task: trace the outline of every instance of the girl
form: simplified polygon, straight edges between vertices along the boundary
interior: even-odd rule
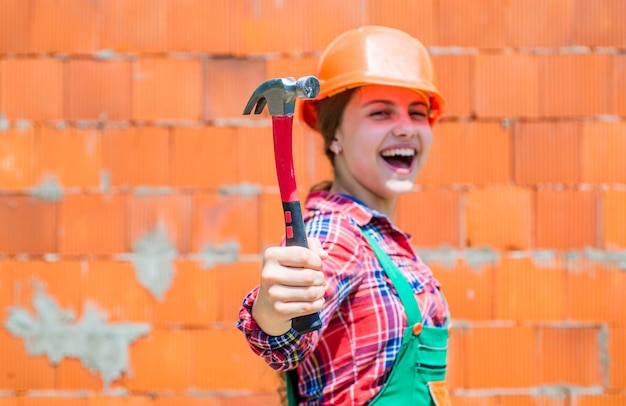
[[[333,180],[314,187],[306,200],[304,217],[310,247],[272,247],[265,251],[260,284],[244,298],[238,327],[245,335],[252,349],[274,369],[288,372],[287,386],[290,404],[311,405],[449,405],[445,381],[449,313],[439,285],[428,267],[418,258],[410,244],[410,236],[394,225],[394,214],[398,198],[412,189],[416,176],[425,163],[433,141],[432,127],[440,116],[444,102],[434,84],[431,60],[424,46],[406,33],[389,27],[367,26],[342,34],[329,45],[320,58],[317,75],[320,80],[320,95],[314,100],[299,103],[299,113],[304,122],[323,136],[326,153],[334,169]],[[301,334],[291,328],[291,318],[319,312],[322,326],[319,330]]]

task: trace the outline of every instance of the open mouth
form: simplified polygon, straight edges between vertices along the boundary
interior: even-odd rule
[[[404,169],[408,169],[411,167],[416,155],[416,150],[411,148],[396,148],[392,149],[389,149],[381,152],[381,157],[391,166],[395,168]]]

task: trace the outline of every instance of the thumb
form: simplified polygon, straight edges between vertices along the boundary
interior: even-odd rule
[[[309,247],[309,249],[319,255],[322,260],[328,259],[329,255],[324,249],[323,250],[320,240],[315,237],[308,237],[307,239]]]

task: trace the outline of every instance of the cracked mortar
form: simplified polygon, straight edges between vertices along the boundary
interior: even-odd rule
[[[45,293],[41,283],[33,297],[34,315],[19,307],[9,307],[9,316],[5,323],[5,327],[12,335],[24,339],[28,355],[40,355],[45,354],[53,365],[58,365],[64,357],[78,358],[84,366],[90,370],[99,372],[106,387],[121,376],[122,372],[128,370],[129,353],[128,346],[140,337],[148,334],[151,328],[150,324],[140,323],[124,323],[106,324],[108,315],[100,310],[92,303],[85,303],[82,316],[77,322],[73,324],[75,317],[73,311],[62,310],[56,301]]]

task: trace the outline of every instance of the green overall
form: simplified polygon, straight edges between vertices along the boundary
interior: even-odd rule
[[[389,376],[383,388],[370,404],[371,406],[424,405],[449,406],[450,402],[448,393],[445,385],[446,361],[449,331],[447,323],[445,327],[435,327],[423,326],[421,314],[416,298],[411,287],[391,259],[364,229],[364,234],[399,296],[407,314],[408,326],[405,330],[401,347]]]
[[[412,289],[397,267],[390,258],[367,232],[362,231],[376,255],[386,274],[390,279],[406,311],[409,326],[405,330],[401,347],[389,376],[384,386],[374,399],[368,404],[372,406],[396,406],[400,405],[437,406],[450,406],[450,401],[447,389],[445,385],[446,361],[449,331],[448,325],[441,327],[435,327],[423,326],[421,312]],[[293,382],[288,375],[287,386],[289,405],[296,405],[294,389],[297,388],[297,381]]]

